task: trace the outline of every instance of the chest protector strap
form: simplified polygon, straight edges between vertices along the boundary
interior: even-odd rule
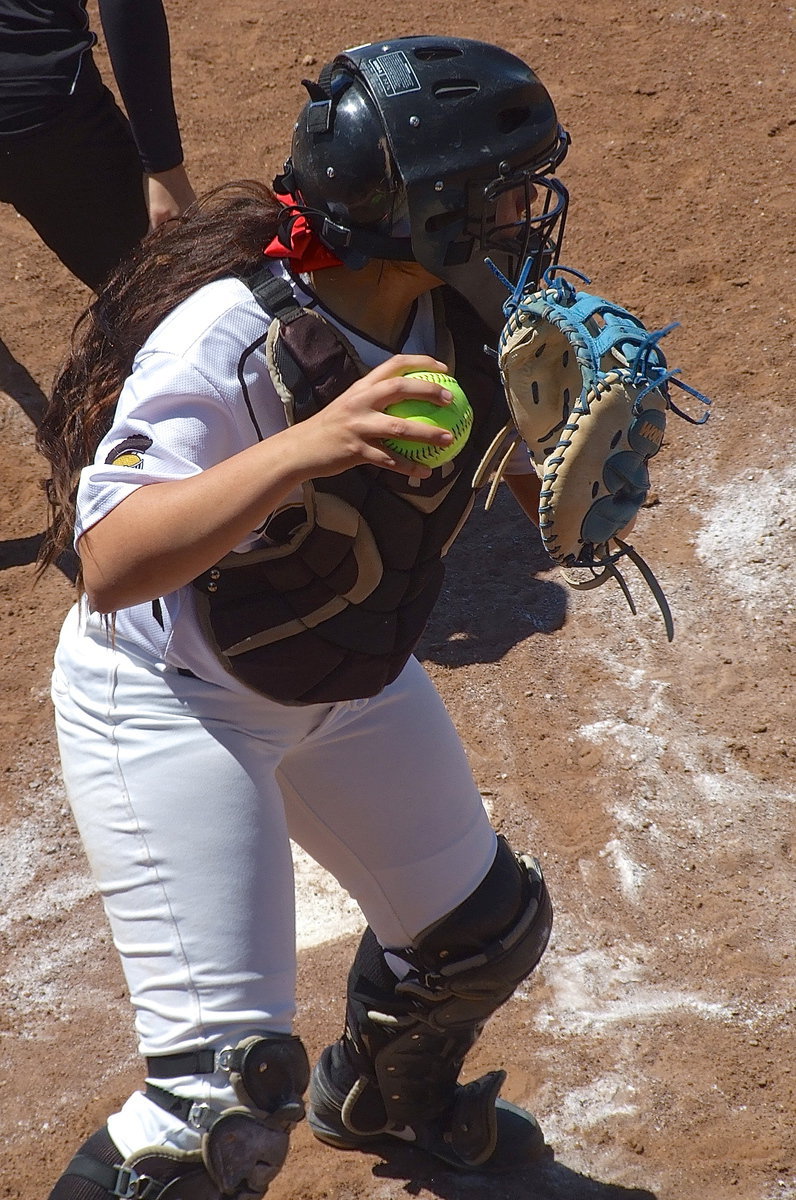
[[[257,692],[285,704],[327,703],[375,695],[397,677],[419,640],[442,585],[444,570],[442,560],[473,505],[473,476],[484,452],[508,418],[496,365],[482,350],[490,335],[475,313],[452,290],[442,289],[435,325],[453,340],[436,351],[452,368],[474,408],[471,438],[458,456],[421,481],[369,466],[354,467],[330,479],[309,480],[303,487],[302,504],[290,503],[274,512],[263,529],[263,546],[244,554],[231,553],[195,580],[205,633],[225,668]],[[268,368],[291,425],[314,416],[367,371],[342,333],[321,315],[296,303],[289,285],[266,270],[248,284],[271,321],[265,348]]]

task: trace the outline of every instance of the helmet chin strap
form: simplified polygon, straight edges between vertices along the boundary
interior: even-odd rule
[[[301,203],[292,162],[289,158],[281,175],[276,176],[272,185],[274,192],[298,215],[304,218],[312,231],[324,246],[341,262],[352,270],[360,270],[370,259],[383,259],[412,262],[416,260],[410,237],[401,238],[391,237],[374,231],[352,227],[336,221],[325,211]]]
[[[330,248],[351,269],[361,269],[370,259],[382,259],[409,262],[416,261],[410,238],[392,238],[365,230],[351,229],[335,222],[320,211],[304,210],[322,242]]]
[[[289,260],[300,273],[311,272],[342,265],[342,260],[333,253],[321,240],[315,232],[307,217],[295,203],[290,195],[282,193],[278,198],[285,206],[279,220],[277,234],[264,248],[264,255],[269,258]]]
[[[291,163],[288,159],[285,172],[274,179],[273,190],[295,215],[303,220],[315,236],[337,260],[353,270],[360,270],[370,259],[382,259],[411,262],[416,261],[410,237],[398,238],[363,229],[353,228],[335,221],[325,211],[302,204],[290,189],[296,185]],[[284,243],[285,237],[280,233],[280,241]],[[322,265],[335,265],[331,262]]]

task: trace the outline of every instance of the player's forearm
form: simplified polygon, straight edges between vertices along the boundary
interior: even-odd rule
[[[180,215],[196,198],[193,188],[188,178],[184,165],[180,164],[168,171],[144,176],[144,195],[150,222],[150,229],[154,229],[166,221]]]
[[[224,556],[263,523],[285,497],[307,476],[307,464],[294,430],[286,430],[193,477],[141,486],[82,536],[79,546],[85,588],[93,610],[106,613],[146,602],[182,587]]]

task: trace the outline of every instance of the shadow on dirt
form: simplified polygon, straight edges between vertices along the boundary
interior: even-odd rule
[[[0,389],[12,397],[33,423],[37,427],[44,413],[47,403],[47,398],[39,386],[24,366],[15,359],[2,340],[0,340]]]
[[[382,1161],[373,1167],[373,1175],[381,1179],[406,1180],[404,1190],[408,1197],[427,1193],[442,1200],[482,1200],[487,1196],[492,1200],[656,1200],[656,1194],[644,1188],[635,1188],[603,1182],[573,1170],[551,1158],[540,1164],[515,1173],[493,1175],[470,1173],[447,1172],[437,1164],[413,1151],[398,1149],[388,1162]]]
[[[446,582],[416,653],[421,660],[452,668],[499,661],[514,645],[535,634],[549,634],[563,627],[567,612],[567,589],[544,575],[554,569],[536,529],[518,507],[507,488],[501,487],[489,513],[480,502],[448,555]]]
[[[4,343],[0,339],[0,390],[12,398],[37,428],[47,407],[47,397],[25,367],[15,359]],[[35,563],[43,535],[37,534],[24,537],[0,540],[0,571],[13,567],[26,566]],[[75,583],[78,563],[77,556],[70,550],[61,555],[55,565],[71,582]]]
[[[31,565],[36,561],[43,534],[38,534],[30,536],[12,539],[0,540],[0,571],[14,567]],[[73,551],[69,550],[61,554],[54,565],[74,584],[77,578],[78,562],[77,556]]]
[[[4,540],[0,541],[0,570],[4,570],[12,567],[28,565],[35,561],[42,541],[42,533],[29,536]]]

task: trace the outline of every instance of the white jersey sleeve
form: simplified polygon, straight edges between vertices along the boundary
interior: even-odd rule
[[[224,460],[286,426],[284,410],[270,380],[262,348],[269,320],[243,283],[232,279],[216,282],[200,290],[165,319],[141,349],[119,397],[111,429],[99,445],[94,463],[82,471],[77,500],[76,540],[140,486],[188,477]]]
[[[98,448],[94,463],[82,471],[77,495],[76,540],[140,486],[192,476],[287,427],[284,408],[271,382],[263,349],[270,320],[241,280],[227,279],[208,284],[167,315],[140,350],[116,406],[112,426]],[[195,590],[189,585],[150,602],[119,610],[112,621],[115,643],[151,662],[183,668],[228,687],[243,688],[228,676],[207,643],[197,619]],[[85,596],[80,603],[81,621],[101,626],[103,618],[89,612]],[[260,539],[255,530],[236,549],[247,550]]]

